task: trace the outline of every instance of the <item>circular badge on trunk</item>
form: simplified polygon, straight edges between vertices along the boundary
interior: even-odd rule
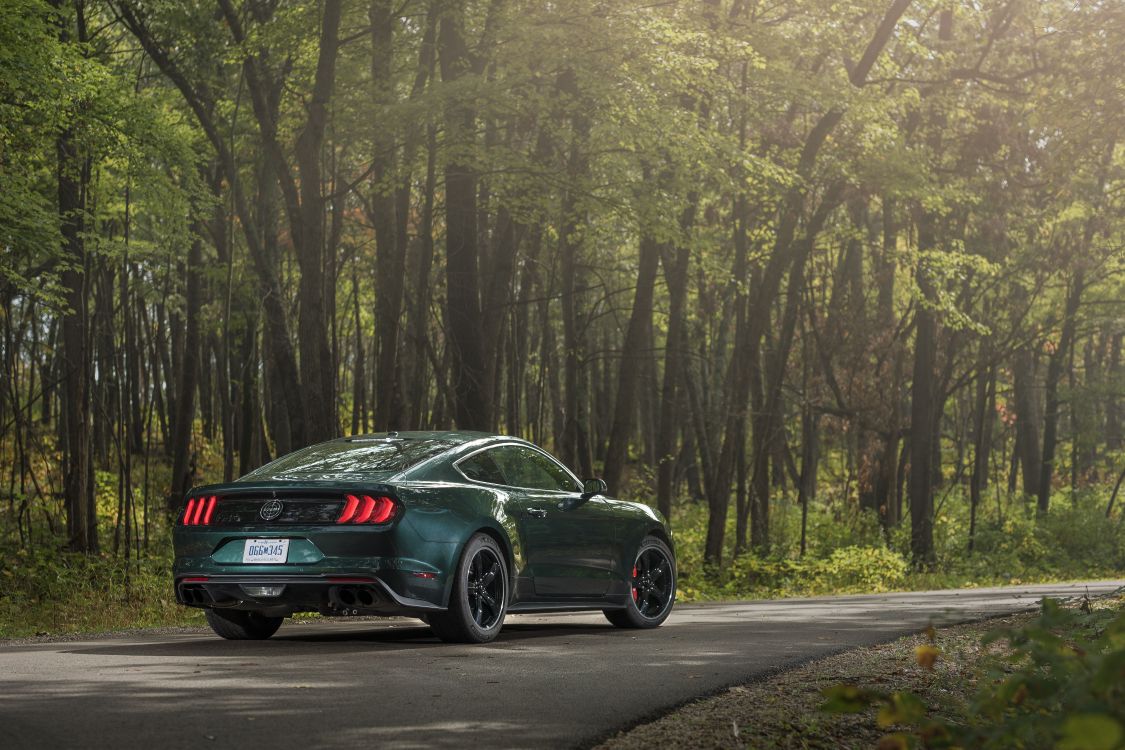
[[[262,505],[259,514],[262,519],[268,521],[274,520],[282,514],[283,508],[283,504],[279,501],[275,499],[268,501]]]

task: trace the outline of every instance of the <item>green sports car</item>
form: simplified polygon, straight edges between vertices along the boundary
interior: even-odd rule
[[[655,628],[669,616],[676,595],[676,564],[667,521],[647,505],[607,498],[605,482],[594,478],[581,482],[559,461],[529,442],[499,435],[465,432],[393,432],[332,440],[288,454],[230,483],[198,487],[189,492],[174,532],[174,587],[180,604],[203,608],[213,631],[228,639],[264,639],[276,632],[285,616],[308,610],[336,616],[403,615],[423,618],[444,641],[483,643],[497,637],[507,613],[600,609],[616,627]]]

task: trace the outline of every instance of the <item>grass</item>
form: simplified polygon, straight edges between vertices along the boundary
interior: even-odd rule
[[[4,560],[0,567],[0,638],[100,632],[123,629],[204,625],[202,612],[177,605],[172,592],[170,555],[127,563],[110,555],[87,556],[42,550],[35,552],[0,547]]]

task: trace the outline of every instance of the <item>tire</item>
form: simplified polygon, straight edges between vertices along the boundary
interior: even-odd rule
[[[209,625],[218,636],[230,640],[264,640],[270,638],[280,627],[284,618],[280,617],[269,617],[250,611],[205,609],[205,616]]]
[[[503,551],[493,538],[479,532],[466,543],[459,562],[450,597],[449,607],[446,611],[429,613],[428,621],[432,631],[443,641],[453,643],[487,643],[496,638],[502,627],[507,607],[509,588],[508,566]]]
[[[675,559],[668,545],[658,538],[650,536],[644,539],[637,552],[633,568],[633,576],[630,582],[630,595],[627,599],[625,608],[602,611],[606,618],[617,628],[646,629],[659,627],[670,614],[675,601],[677,577]]]

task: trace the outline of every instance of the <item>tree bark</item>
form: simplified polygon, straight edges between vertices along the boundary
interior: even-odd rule
[[[400,237],[400,227],[396,187],[395,133],[384,122],[375,121],[373,139],[375,154],[372,172],[372,195],[370,217],[376,235],[376,271],[377,351],[375,409],[375,431],[382,431],[404,427],[403,391],[399,361],[399,334],[406,272],[405,237]],[[398,20],[392,0],[372,0],[369,10],[372,44],[371,72],[374,90],[373,97],[376,104],[385,107],[394,101],[393,54],[394,27]]]
[[[1048,513],[1054,468],[1060,405],[1058,390],[1066,361],[1074,344],[1078,309],[1085,284],[1084,271],[1080,268],[1071,284],[1066,298],[1065,315],[1058,344],[1050,357],[1044,386],[1045,394],[1045,405],[1042,460],[1038,487],[1037,504],[1038,513],[1042,515]]]
[[[71,132],[66,131],[57,140],[57,160],[58,206],[64,254],[68,262],[60,277],[67,311],[63,316],[61,327],[62,405],[61,424],[65,504],[67,519],[68,548],[74,551],[93,552],[98,548],[96,517],[90,513],[95,501],[92,477],[91,435],[89,390],[90,374],[89,350],[87,346],[88,308],[85,271],[87,267],[83,197],[87,173],[81,161]],[[70,35],[64,31],[64,41]]]
[[[915,275],[921,297],[915,316],[915,352],[911,390],[910,463],[908,491],[911,520],[911,552],[914,566],[919,569],[931,569],[936,561],[933,540],[933,477],[937,413],[934,405],[938,395],[936,378],[937,324],[933,310],[936,291],[925,268],[919,265]],[[920,250],[931,250],[935,245],[933,218],[925,210],[921,210],[918,222],[918,241]]]
[[[168,510],[173,511],[178,508],[185,492],[193,486],[194,478],[187,468],[196,464],[191,455],[191,441],[195,412],[195,399],[199,376],[201,341],[200,331],[202,247],[201,226],[193,222],[193,239],[189,249],[186,268],[185,320],[185,331],[175,417],[172,423],[172,448],[173,468],[170,492],[166,500]]]
[[[650,337],[652,323],[654,288],[660,256],[658,243],[651,236],[643,234],[639,244],[638,270],[632,310],[623,342],[618,372],[617,390],[603,475],[611,494],[617,494],[624,472],[637,404],[635,395],[642,367],[643,350]]]
[[[481,316],[477,219],[477,174],[465,158],[449,158],[445,166],[446,250],[446,321],[449,333],[448,345],[453,358],[451,377],[454,402],[454,420],[461,430],[489,430],[492,425],[492,387],[487,378],[483,339],[479,323]],[[463,79],[471,70],[469,55],[463,36],[465,10],[462,2],[453,2],[444,9],[439,26],[439,62],[443,81],[449,83]],[[446,143],[455,153],[467,151],[474,139],[476,115],[471,102],[459,97],[448,104],[445,112]]]

